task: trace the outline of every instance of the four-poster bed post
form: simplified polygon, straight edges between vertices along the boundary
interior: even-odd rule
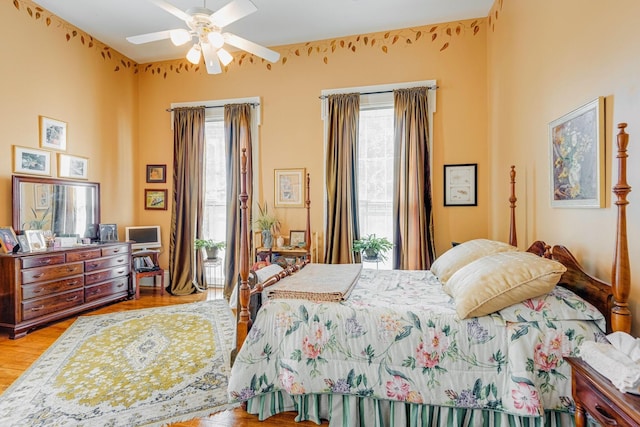
[[[517,247],[517,236],[515,224],[515,211],[516,203],[517,199],[515,195],[515,179],[516,175],[515,166],[511,164],[510,179],[510,195],[509,199],[510,205],[510,220],[509,243],[510,245]]]
[[[625,131],[627,123],[618,123],[619,132],[617,136],[618,151],[617,155],[618,163],[618,182],[612,189],[617,198],[615,202],[617,206],[617,223],[616,240],[612,270],[612,282],[614,299],[611,316],[612,330],[630,333],[631,327],[631,313],[628,307],[628,301],[630,290],[630,266],[628,250],[626,219],[626,207],[629,203],[626,198],[631,189],[626,180],[627,149],[629,136]]]

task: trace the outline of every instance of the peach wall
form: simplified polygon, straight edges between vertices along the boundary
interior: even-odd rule
[[[490,163],[492,171],[490,192],[497,193],[502,190],[501,173],[514,163],[518,169],[518,222],[521,247],[536,239],[567,246],[590,273],[609,281],[614,248],[617,208],[612,203],[611,189],[617,180],[615,137],[617,122],[627,122],[630,136],[628,182],[635,191],[640,190],[640,170],[636,167],[640,153],[640,110],[639,98],[640,74],[640,46],[637,42],[637,19],[640,15],[640,3],[635,0],[606,1],[556,0],[525,1],[497,0],[493,7],[488,24],[489,130]],[[598,97],[606,97],[606,207],[601,209],[563,209],[550,207],[548,124],[557,118]],[[632,267],[640,264],[640,243],[636,237],[640,232],[640,206],[636,193],[629,194],[628,221],[629,249]],[[491,235],[497,238],[506,238],[503,224],[508,220],[500,199],[493,199],[490,213]],[[633,330],[636,335],[640,332],[640,275],[632,269],[631,309],[634,317]]]
[[[102,205],[102,221],[119,224],[123,233],[123,225],[134,222],[134,196],[131,191],[137,114],[137,80],[133,63],[56,17],[27,1],[17,1],[18,9],[13,2],[3,1],[0,5],[0,55],[3,59],[0,63],[0,115],[3,125],[3,133],[0,143],[3,154],[0,161],[0,225],[11,225],[11,177],[13,170],[12,145],[18,145],[39,150],[39,116],[43,115],[67,122],[68,126],[67,154],[88,157],[88,179],[101,183]],[[52,176],[57,177],[56,156],[52,154]]]
[[[258,199],[273,205],[273,169],[306,167],[311,176],[312,228],[323,236],[323,188],[324,160],[320,92],[325,89],[436,79],[440,88],[437,93],[437,111],[434,117],[434,196],[437,252],[441,252],[449,247],[451,241],[486,236],[488,232],[488,186],[489,173],[487,135],[486,62],[486,25],[484,19],[409,29],[287,46],[276,47],[283,57],[279,63],[270,65],[260,60],[252,63],[236,54],[236,61],[221,75],[207,75],[204,70],[185,66],[185,62],[179,61],[140,65],[140,135],[140,161],[136,170],[138,199],[142,197],[145,163],[165,163],[171,166],[173,137],[170,127],[170,116],[165,110],[173,102],[224,99],[261,96],[262,113],[260,133],[260,185]],[[479,163],[479,207],[444,208],[442,193],[442,167],[444,163]],[[303,228],[305,223],[304,209],[275,209],[286,230]],[[171,212],[149,212],[136,205],[138,218],[150,223],[161,223],[168,229]],[[506,207],[507,193],[503,192]]]

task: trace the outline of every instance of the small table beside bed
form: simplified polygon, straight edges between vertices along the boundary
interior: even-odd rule
[[[623,125],[618,138],[619,180],[613,191],[617,195],[618,221],[612,286],[587,274],[566,247],[535,242],[525,251],[518,250],[515,243],[513,167],[512,172],[510,244],[482,239],[461,243],[440,256],[429,271],[357,270],[354,281],[329,298],[322,291],[294,293],[286,280],[306,271],[305,263],[288,267],[250,289],[249,277],[246,217],[241,220],[241,255],[237,347],[229,383],[230,400],[246,403],[246,410],[262,420],[283,411],[297,411],[296,420],[329,421],[330,425],[403,426],[407,425],[560,426],[573,425],[574,401],[572,397],[571,368],[565,357],[576,357],[583,341],[606,341],[606,332],[630,330],[631,316],[627,306],[629,290],[629,262],[627,252],[626,221],[626,137]],[[243,161],[240,199],[242,212],[246,212],[246,160]],[[260,304],[260,296],[272,286],[285,293],[275,291]],[[330,274],[337,266],[323,265]]]

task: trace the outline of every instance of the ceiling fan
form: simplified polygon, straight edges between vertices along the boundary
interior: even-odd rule
[[[226,67],[233,59],[230,53],[222,47],[226,44],[240,49],[275,63],[279,60],[280,54],[272,50],[231,33],[222,32],[223,27],[244,17],[256,11],[256,6],[249,0],[234,0],[214,12],[204,7],[194,7],[184,11],[162,0],[147,0],[184,21],[189,29],[182,28],[162,31],[127,37],[128,41],[134,44],[141,44],[166,39],[170,39],[174,45],[180,46],[196,39],[186,56],[187,60],[194,64],[198,64],[203,55],[208,74],[217,74],[222,72],[220,62]]]

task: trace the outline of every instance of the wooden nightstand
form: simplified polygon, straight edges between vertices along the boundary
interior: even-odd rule
[[[565,358],[572,368],[572,392],[576,407],[575,421],[577,427],[586,427],[586,416],[587,412],[603,426],[640,426],[640,396],[620,392],[607,378],[600,374],[580,358]]]

